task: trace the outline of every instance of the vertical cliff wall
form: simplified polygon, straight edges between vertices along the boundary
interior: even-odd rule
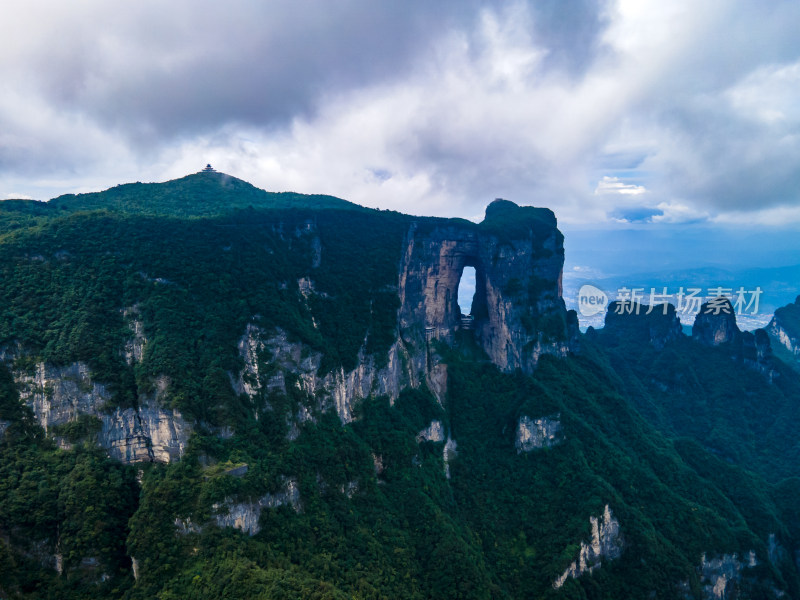
[[[508,372],[520,368],[527,372],[534,369],[541,355],[547,353],[563,356],[575,346],[577,338],[577,319],[574,313],[568,313],[561,297],[561,280],[564,260],[563,237],[550,210],[519,206],[506,200],[497,200],[487,207],[485,220],[479,224],[458,220],[427,220],[413,224],[407,236],[400,272],[399,292],[401,303],[399,327],[403,340],[416,346],[434,338],[450,342],[458,329],[470,327],[480,345],[499,368]],[[465,266],[474,266],[476,273],[476,291],[471,310],[472,322],[463,325],[457,299],[460,280]]]

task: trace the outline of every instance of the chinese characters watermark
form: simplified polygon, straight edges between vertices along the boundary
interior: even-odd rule
[[[758,314],[759,301],[763,291],[759,286],[754,289],[715,287],[711,288],[685,287],[681,286],[676,290],[669,291],[667,287],[646,289],[622,287],[616,291],[615,314],[650,314],[658,308],[663,314],[667,314],[669,304],[673,305],[677,313],[695,314],[699,312],[702,305],[706,304],[705,313],[716,315],[723,314]],[[583,285],[579,291],[578,304],[579,312],[584,316],[591,316],[604,311],[609,303],[609,298],[603,291],[591,285]]]

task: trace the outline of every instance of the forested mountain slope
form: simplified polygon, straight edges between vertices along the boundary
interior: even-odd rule
[[[270,194],[221,173],[203,173],[163,184],[131,184],[96,194],[0,204],[0,596],[12,598],[749,598],[800,597],[797,445],[792,434],[800,417],[800,377],[771,352],[765,332],[711,346],[674,328],[674,311],[655,321],[610,312],[605,330],[580,335],[559,294],[564,242],[552,212],[495,200],[481,224],[369,210],[330,197]],[[477,287],[470,320],[459,313],[456,294],[464,266],[476,267]]]

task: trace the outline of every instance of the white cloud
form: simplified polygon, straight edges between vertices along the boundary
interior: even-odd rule
[[[616,194],[625,195],[639,195],[643,194],[647,191],[645,187],[638,185],[625,183],[617,177],[604,176],[598,183],[594,191],[595,195],[612,195]]]

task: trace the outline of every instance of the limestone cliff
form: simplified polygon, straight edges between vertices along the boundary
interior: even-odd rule
[[[577,348],[577,320],[574,313],[566,311],[561,295],[561,278],[564,258],[563,239],[551,211],[498,200],[488,206],[485,220],[480,225],[457,219],[424,219],[413,223],[405,237],[397,287],[400,303],[397,318],[397,337],[384,362],[361,349],[355,369],[321,373],[322,355],[290,339],[283,329],[257,325],[257,318],[247,328],[237,344],[245,367],[231,378],[235,391],[253,397],[261,390],[286,392],[287,380],[297,381],[296,385],[314,399],[319,410],[334,409],[344,424],[352,420],[354,402],[373,394],[396,398],[404,387],[416,387],[424,381],[442,405],[447,394],[447,366],[439,361],[431,342],[435,339],[452,344],[459,329],[469,330],[494,363],[504,371],[533,370],[543,352],[562,356]],[[457,301],[459,284],[465,266],[476,267],[476,292],[472,307],[472,320],[463,320]],[[305,277],[298,279],[298,288],[303,301],[318,293],[312,280]]]
[[[733,306],[727,298],[717,298],[703,304],[695,319],[692,331],[692,336],[695,341],[708,346],[719,346],[724,345],[732,350],[733,357],[741,361],[746,366],[762,372],[771,382],[774,374],[771,343],[767,331],[760,329],[753,332],[743,332],[738,327]]]
[[[563,437],[561,430],[560,415],[556,414],[549,417],[541,417],[534,420],[523,414],[518,420],[515,441],[516,453],[529,452],[535,449],[548,448],[553,446],[562,441]]]
[[[127,463],[146,461],[169,462],[181,456],[192,430],[177,410],[166,408],[164,400],[169,384],[167,378],[159,378],[152,394],[141,394],[137,408],[106,408],[112,397],[106,386],[93,380],[88,365],[78,362],[62,367],[40,362],[30,370],[16,368],[12,370],[21,400],[31,408],[37,420],[46,432],[52,434],[65,424],[78,421],[80,417],[86,415],[96,418],[100,423],[97,441],[113,457]],[[56,441],[63,447],[70,446],[67,441],[56,434]]]
[[[444,472],[446,479],[451,479],[450,463],[458,456],[457,446],[457,442],[448,435],[448,436],[443,449]]]
[[[422,430],[417,435],[416,440],[419,442],[425,441],[436,442],[440,442],[445,441],[444,427],[440,420],[432,420],[429,426]]]
[[[590,517],[591,529],[591,539],[589,543],[582,541],[578,558],[552,583],[555,589],[562,587],[568,578],[576,578],[586,573],[590,573],[599,568],[603,559],[612,560],[620,557],[623,549],[623,542],[620,532],[620,526],[618,521],[613,515],[607,504],[601,517]]]
[[[733,344],[740,340],[741,332],[737,326],[735,314],[733,307],[727,298],[719,297],[702,305],[696,317],[692,330],[692,337],[699,342],[709,346],[718,346],[722,344]]]
[[[703,553],[699,569],[703,585],[703,592],[705,600],[729,600],[739,597],[739,592],[743,569],[755,567],[758,565],[754,551],[747,553],[746,562],[742,562],[736,554],[731,555],[725,554],[718,558],[710,559]]]
[[[767,327],[767,331],[780,345],[784,347],[796,358],[800,358],[800,295],[793,304],[777,309],[772,319]]]
[[[357,368],[346,372],[342,367],[324,375],[320,371],[322,355],[309,349],[299,342],[290,341],[284,331],[278,328],[269,333],[250,323],[239,342],[239,350],[245,366],[239,375],[233,378],[233,386],[236,391],[253,397],[261,390],[286,392],[287,379],[295,379],[297,386],[315,401],[318,410],[335,409],[343,424],[352,421],[354,402],[370,395],[387,395],[394,400],[405,386],[418,386],[418,374],[409,367],[411,361],[401,339],[390,347],[385,367],[378,368],[374,357],[365,355],[363,349],[359,354]]]
[[[249,535],[256,535],[260,530],[259,522],[262,509],[267,508],[274,508],[285,505],[290,505],[294,510],[300,512],[302,508],[298,483],[293,479],[288,479],[283,482],[282,490],[273,494],[267,494],[259,499],[243,502],[235,502],[229,499],[221,503],[214,504],[213,508],[215,513],[214,519],[219,527],[231,527],[239,529]]]
[[[546,209],[521,206],[499,199],[487,207],[485,220],[479,225],[457,220],[428,220],[412,225],[407,235],[400,272],[399,291],[401,305],[398,324],[401,336],[408,346],[418,348],[434,338],[449,342],[463,325],[457,300],[459,283],[465,266],[474,266],[476,273],[476,290],[471,310],[473,321],[465,323],[465,329],[471,327],[478,342],[497,366],[506,372],[519,368],[531,373],[543,353],[563,356],[577,345],[577,320],[574,313],[566,311],[561,295],[561,281],[564,257],[563,237],[557,229],[555,215]],[[416,369],[425,370],[425,354],[417,351],[414,355]]]

